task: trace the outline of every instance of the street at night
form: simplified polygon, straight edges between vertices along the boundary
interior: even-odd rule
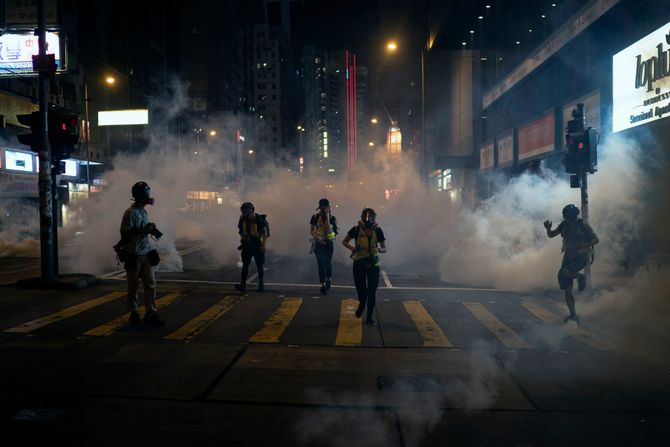
[[[211,0],[167,1],[0,0],[0,445],[137,446],[517,446],[666,446],[670,440],[670,17],[668,0]]]

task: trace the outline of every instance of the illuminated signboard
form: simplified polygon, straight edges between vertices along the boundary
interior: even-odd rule
[[[34,157],[33,153],[29,152],[18,151],[7,149],[5,151],[5,161],[4,165],[7,170],[21,171],[26,172],[35,172]]]
[[[78,173],[78,161],[69,159],[64,161],[65,168],[63,174],[64,176],[73,177],[77,177]]]
[[[668,23],[620,52],[613,56],[613,131],[616,132],[644,124],[670,116],[670,21]]]
[[[33,71],[33,67],[32,56],[39,53],[38,37],[32,34],[6,34],[0,35],[0,76],[32,75],[36,76],[37,72]],[[57,33],[46,32],[47,48],[47,54],[54,54],[58,71],[64,71],[66,68],[64,62],[61,58],[61,47],[60,38]]]
[[[480,170],[492,169],[494,166],[494,146],[492,142],[481,146],[480,151]]]
[[[498,159],[498,167],[504,167],[511,166],[514,162],[514,145],[514,138],[513,140],[514,135],[513,131],[508,131],[508,132],[500,136],[496,139],[496,144]]]
[[[148,109],[130,109],[128,110],[124,110],[102,111],[98,112],[98,126],[132,125],[145,125],[149,123]]]
[[[518,160],[520,161],[551,152],[555,149],[555,118],[554,111],[551,110],[542,116],[523,126],[518,129]]]

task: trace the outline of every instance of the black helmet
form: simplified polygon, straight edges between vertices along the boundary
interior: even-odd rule
[[[569,204],[564,207],[562,211],[563,218],[567,220],[575,220],[579,216],[580,212],[579,208],[575,205],[573,204]]]
[[[150,188],[147,183],[143,181],[139,181],[133,185],[131,192],[132,196],[135,200],[139,199],[143,199],[148,200],[150,197]]]
[[[240,207],[240,209],[242,213],[242,215],[247,216],[255,211],[254,205],[250,202],[244,202]]]
[[[328,207],[330,206],[329,201],[327,198],[323,198],[319,200],[319,207]]]
[[[361,215],[363,223],[367,226],[365,227],[370,227],[375,224],[376,216],[376,212],[371,208],[364,208]]]

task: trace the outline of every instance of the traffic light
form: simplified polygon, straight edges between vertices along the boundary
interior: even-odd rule
[[[564,162],[567,173],[576,174],[583,171],[593,173],[596,171],[597,161],[597,141],[595,128],[589,128],[573,132],[566,133],[566,141],[567,151]]]
[[[41,127],[40,124],[40,117],[39,112],[31,112],[33,113],[17,115],[17,118],[20,123],[30,128],[31,133],[25,134],[21,134],[17,136],[19,142],[27,146],[30,146],[33,151],[37,152],[39,151],[38,144],[39,132]]]
[[[49,131],[49,140],[52,152],[52,158],[59,161],[70,158],[71,154],[78,151],[79,136],[78,131],[78,115],[61,108],[50,108],[48,117]]]
[[[52,159],[60,161],[71,157],[71,154],[78,151],[77,146],[79,142],[78,127],[78,115],[61,108],[51,107],[48,110],[48,133]],[[32,151],[39,152],[38,143],[42,127],[39,112],[33,112],[29,114],[17,115],[18,121],[30,128],[31,133],[18,135],[18,141],[23,144],[31,147]]]

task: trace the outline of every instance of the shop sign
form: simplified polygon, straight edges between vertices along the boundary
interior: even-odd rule
[[[514,141],[513,137],[514,135],[513,131],[509,131],[505,134],[504,134],[496,139],[496,143],[498,159],[498,167],[502,167],[511,166],[514,162],[514,156],[513,147]]]
[[[518,161],[524,160],[553,151],[555,147],[555,120],[554,111],[552,110],[542,116],[519,128],[518,133]]]
[[[483,170],[494,169],[494,147],[493,142],[486,144],[481,146],[480,151],[480,169]]]
[[[36,175],[18,173],[0,172],[0,197],[38,197],[38,179]]]
[[[668,23],[613,56],[613,131],[617,132],[668,117],[670,116],[670,21]]]

